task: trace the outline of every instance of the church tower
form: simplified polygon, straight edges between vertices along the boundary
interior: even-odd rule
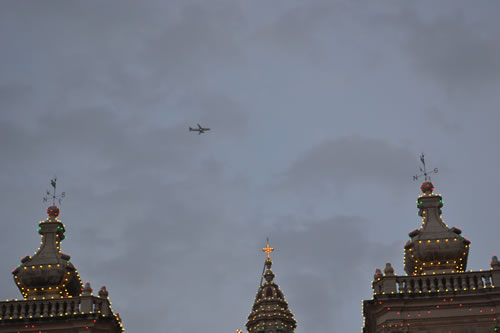
[[[0,303],[0,332],[42,332],[46,333],[57,332],[88,332],[117,333],[123,331],[120,317],[112,311],[106,287],[102,287],[97,296],[92,296],[92,289],[89,283],[83,285],[78,272],[74,265],[70,261],[70,256],[61,251],[61,243],[65,237],[65,226],[58,217],[60,212],[58,207],[52,205],[47,210],[48,218],[39,223],[38,232],[41,236],[41,246],[32,256],[27,256],[21,259],[21,263],[12,272],[15,282],[25,300],[14,299]]]
[[[384,270],[376,269],[373,284],[373,300],[363,301],[363,312],[365,320],[363,333],[419,332],[438,333],[491,333],[499,331],[497,321],[500,320],[500,288],[494,288],[500,285],[500,263],[495,255],[491,261],[489,270],[472,271],[466,272],[470,241],[463,236],[461,230],[455,227],[449,228],[441,219],[441,210],[443,203],[441,195],[435,194],[433,184],[426,180],[421,187],[422,194],[417,199],[418,214],[423,218],[421,227],[410,232],[408,241],[404,247],[404,266],[406,274],[402,276],[396,275],[390,263],[387,263]]]
[[[247,321],[246,326],[249,333],[291,333],[295,331],[296,326],[296,322],[290,310],[283,294],[279,287],[274,281],[275,274],[272,271],[271,267],[273,262],[270,258],[270,253],[275,250],[268,245],[263,250],[267,255],[265,263],[265,271],[262,277],[266,281],[260,284],[252,309]]]

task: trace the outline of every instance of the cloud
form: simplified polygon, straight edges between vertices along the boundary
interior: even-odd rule
[[[389,29],[380,31],[400,45],[416,75],[425,77],[444,87],[448,93],[455,97],[465,94],[467,99],[473,96],[478,96],[490,95],[495,91],[490,89],[497,86],[500,82],[500,38],[493,32],[499,30],[498,22],[493,14],[496,5],[470,8],[467,3],[459,3],[451,7],[443,3],[435,7],[434,15],[428,15],[422,4],[411,4],[405,3],[394,6],[391,10],[369,18],[377,29],[381,27]]]
[[[286,188],[314,190],[328,189],[332,186],[343,188],[353,184],[366,183],[376,184],[380,186],[390,186],[395,188],[398,183],[409,178],[407,171],[415,168],[415,155],[402,146],[396,145],[381,139],[370,139],[359,136],[348,136],[326,141],[311,148],[300,156],[289,168],[284,175],[282,186]]]
[[[142,180],[134,179],[117,190],[94,196],[91,200],[83,198],[86,202],[93,202],[91,209],[81,212],[82,202],[66,206],[62,219],[67,225],[70,242],[66,241],[62,248],[73,255],[73,260],[83,278],[92,282],[96,287],[105,284],[110,285],[111,298],[125,319],[126,328],[138,332],[147,320],[152,330],[166,329],[187,332],[200,325],[200,321],[210,323],[214,315],[221,316],[223,311],[237,313],[234,308],[220,307],[221,314],[215,310],[207,311],[221,295],[229,301],[234,297],[241,300],[246,279],[253,282],[251,289],[255,289],[255,277],[246,273],[248,243],[255,239],[256,231],[248,223],[247,193],[252,187],[240,179],[236,181],[226,176],[220,163],[208,160],[182,180],[165,182],[147,178]],[[241,302],[240,315],[244,315],[252,297],[248,297],[248,302]],[[153,319],[162,312],[158,308],[167,313],[168,322]],[[239,320],[235,318],[224,325],[237,325]],[[197,315],[198,321],[189,322],[193,315]],[[127,293],[113,291],[128,290]],[[236,295],[229,293],[232,289]]]
[[[452,112],[447,112],[441,108],[433,107],[423,113],[423,116],[426,121],[435,125],[441,130],[448,135],[452,136],[456,136],[464,132],[464,128],[456,118],[458,117]]]
[[[331,25],[335,25],[336,21],[330,20],[337,10],[341,9],[338,4],[330,2],[320,2],[316,1],[314,6],[301,4],[288,9],[281,12],[277,19],[257,29],[254,35],[255,40],[265,44],[269,48],[280,50],[287,52],[291,51],[300,53],[305,52],[311,54],[313,48],[318,47],[318,34],[326,26]]]
[[[275,249],[273,270],[277,276],[275,280],[281,287],[297,320],[300,331],[319,331],[323,329],[331,329],[351,331],[362,326],[362,319],[350,322],[345,320],[362,299],[369,298],[371,294],[369,281],[374,268],[379,267],[395,254],[402,257],[402,249],[400,243],[381,244],[376,241],[376,236],[368,232],[368,221],[363,218],[355,216],[336,216],[325,219],[308,221],[307,226],[301,230],[290,230],[285,223],[277,227],[271,235],[272,245]],[[344,305],[353,303],[348,308]]]
[[[138,60],[150,74],[153,80],[162,84],[166,84],[168,90],[180,91],[180,85],[189,96],[189,91],[203,86],[203,79],[206,71],[211,72],[216,68],[222,69],[234,63],[240,64],[245,62],[245,54],[242,48],[241,38],[245,24],[245,18],[236,2],[219,1],[207,6],[196,3],[186,4],[179,6],[177,17],[164,27],[145,40],[144,47],[138,54]]]
[[[470,89],[480,89],[492,83],[497,83],[500,78],[500,40],[496,35],[490,36],[486,35],[476,26],[467,22],[463,14],[458,13],[449,17],[443,17],[429,24],[423,24],[412,31],[406,46],[408,51],[412,56],[418,69],[430,76],[448,85],[464,85]]]

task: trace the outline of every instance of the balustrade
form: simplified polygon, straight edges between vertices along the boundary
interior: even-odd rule
[[[78,297],[44,300],[30,300],[10,301],[0,302],[0,319],[44,318],[47,317],[69,316],[82,314],[96,314],[111,315],[111,310],[110,305],[108,300],[93,296],[82,296]]]
[[[486,289],[491,289],[494,287],[493,278],[491,271],[477,272],[448,274],[425,275],[413,276],[384,276],[373,283],[373,289],[376,294],[381,294],[404,293],[421,294],[437,292],[469,292]]]

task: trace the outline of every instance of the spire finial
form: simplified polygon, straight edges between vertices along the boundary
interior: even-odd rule
[[[50,183],[53,188],[52,193],[48,190],[46,190],[46,196],[43,197],[43,202],[46,202],[52,199],[52,206],[56,207],[55,206],[55,202],[57,198],[59,205],[60,205],[62,200],[65,196],[65,192],[61,192],[61,194],[56,194],[56,190],[57,178],[56,179],[55,175],[53,179],[51,179]]]
[[[393,276],[394,274],[394,270],[391,264],[390,263],[389,261],[388,263],[387,261],[386,266],[383,271],[384,271],[385,276]]]
[[[496,270],[500,269],[500,263],[497,256],[495,254],[492,258],[492,261],[490,263],[492,269]]]
[[[82,296],[91,296],[93,289],[91,287],[89,282],[87,281],[84,286],[84,288],[82,288]]]
[[[270,253],[274,251],[274,248],[271,248],[269,244],[269,238],[267,238],[267,243],[266,247],[261,250],[264,252],[266,252],[267,256],[267,260],[270,260]]]
[[[102,286],[100,290],[99,291],[98,296],[101,298],[107,298],[108,296],[108,292],[106,286]]]
[[[422,166],[421,168],[420,166],[420,172],[422,172],[422,174],[413,176],[413,181],[417,180],[423,176],[424,176],[424,182],[429,182],[431,181],[430,174],[434,173],[437,174],[438,172],[438,168],[435,168],[431,171],[427,172],[424,153],[421,153],[420,159]]]

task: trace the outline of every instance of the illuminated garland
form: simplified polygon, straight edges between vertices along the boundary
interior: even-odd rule
[[[12,272],[16,284],[26,300],[43,300],[69,298],[84,296],[91,296],[91,289],[89,284],[84,288],[77,269],[69,260],[71,256],[62,252],[60,246],[61,241],[65,239],[65,226],[57,217],[59,214],[59,210],[56,206],[52,206],[47,209],[48,218],[40,223],[37,230],[41,237],[40,247],[35,251],[33,256],[26,256],[21,259],[21,263]],[[24,273],[38,272],[44,280],[42,275],[52,271],[59,271],[55,274],[63,274],[61,280],[58,285],[33,287],[29,288],[23,285],[22,278]],[[112,316],[107,316],[98,311],[95,314],[102,318],[113,318],[116,323],[122,332],[124,331],[120,316],[112,310],[107,291],[104,286],[99,293],[99,298],[105,298],[109,304],[109,310]],[[48,250],[50,254],[55,254],[54,258],[58,263],[30,265],[30,262],[39,255],[46,246],[49,246]],[[86,315],[95,313],[75,312],[60,313],[57,317]],[[45,243],[45,233],[49,233],[53,236],[55,230],[55,240],[52,238],[53,243]],[[55,246],[56,252],[51,252],[51,246]],[[46,318],[55,317],[52,314]],[[49,229],[44,231],[44,226]],[[33,319],[32,314],[28,318]],[[66,270],[66,272],[62,273],[61,270]],[[40,314],[40,318],[45,317]]]
[[[275,250],[268,245],[263,250],[266,254],[266,263],[267,269],[263,276],[267,280],[259,288],[254,300],[252,311],[249,315],[246,325],[248,332],[259,332],[267,329],[282,329],[289,333],[294,332],[296,327],[296,321],[290,310],[283,294],[278,285],[274,283],[275,274],[271,271],[272,261],[270,258],[270,253]]]

